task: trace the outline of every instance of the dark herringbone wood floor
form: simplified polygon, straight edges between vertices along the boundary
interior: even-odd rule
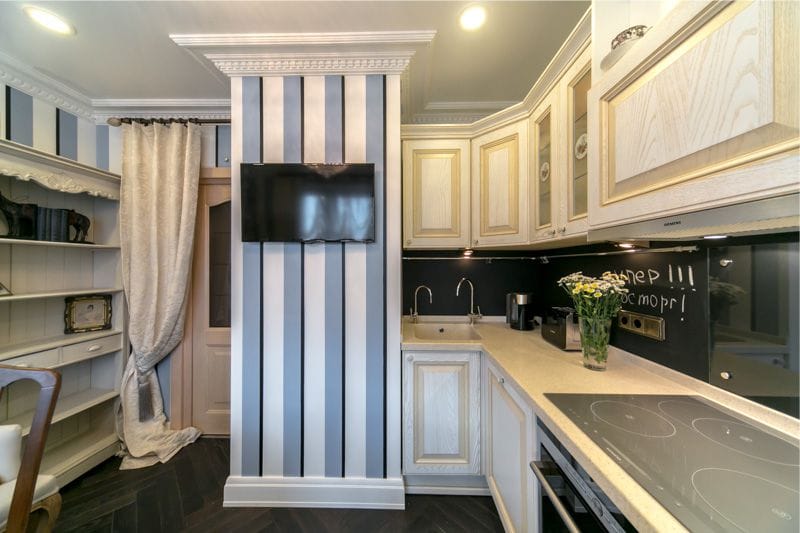
[[[405,511],[310,509],[222,509],[222,493],[229,462],[228,439],[202,439],[183,450],[169,462],[141,470],[118,471],[119,459],[112,458],[61,490],[63,505],[56,532],[142,532],[149,533],[182,531],[223,532],[227,533],[254,532],[501,532],[502,528],[494,505],[490,497],[407,496]]]

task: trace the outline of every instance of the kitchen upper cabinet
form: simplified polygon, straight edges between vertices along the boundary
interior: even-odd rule
[[[745,2],[724,3],[681,2],[632,47],[629,53],[595,82],[589,94],[589,223],[594,228],[781,194],[798,190],[797,176],[800,123],[798,116],[798,34],[800,2]]]
[[[559,230],[562,235],[570,235],[587,232],[588,182],[588,168],[587,151],[590,140],[588,133],[588,92],[591,86],[591,50],[588,46],[564,76],[561,86],[562,105],[564,106],[563,123],[564,133],[562,146],[565,151],[561,159],[564,176],[563,184],[565,193],[560,200],[561,226]]]
[[[470,167],[469,160],[470,140],[417,140],[403,142],[403,230],[404,248],[461,248],[469,246]]]
[[[486,381],[486,472],[487,482],[506,532],[530,532],[537,531],[538,519],[537,497],[538,491],[528,465],[534,458],[534,417],[529,406],[508,383],[500,370],[487,362]]]
[[[559,179],[561,175],[557,149],[558,131],[558,91],[554,89],[534,111],[531,117],[531,127],[533,142],[531,153],[531,187],[533,195],[531,209],[533,221],[532,228],[533,237],[537,240],[554,238],[557,233],[557,220],[559,216]]]
[[[480,429],[480,354],[476,352],[448,352],[404,352],[403,387],[403,466],[405,474],[481,474]]]
[[[528,125],[525,119],[477,137],[472,141],[472,166],[473,170],[472,191],[472,246],[477,247],[527,243],[528,237],[528,214],[527,205],[528,163],[527,159],[528,135]]]

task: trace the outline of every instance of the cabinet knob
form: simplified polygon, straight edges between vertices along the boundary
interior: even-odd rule
[[[556,234],[556,230],[550,230],[548,233],[548,235],[553,236]]]
[[[500,377],[499,376],[498,381],[500,384],[504,384],[505,382],[505,381],[504,377]]]
[[[225,163],[226,162],[230,162],[230,157],[226,156],[224,158]]]
[[[559,229],[559,232],[563,234],[564,233],[566,232],[566,227],[564,226]]]
[[[726,371],[722,371],[721,373],[720,371],[720,377],[724,380],[728,380],[732,379],[733,376],[731,372]]]
[[[90,346],[87,349],[88,352],[94,352],[99,350],[103,347],[102,346],[101,344],[94,344]]]
[[[406,358],[406,359],[408,362],[412,362],[414,359],[415,358],[411,355],[408,355]]]
[[[410,245],[412,243],[411,239],[407,239],[406,242],[407,245]]]
[[[479,243],[479,242],[476,238],[474,241],[474,245],[478,245]]]

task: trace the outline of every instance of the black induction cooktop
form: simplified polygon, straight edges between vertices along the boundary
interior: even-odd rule
[[[573,422],[684,525],[693,532],[799,532],[800,526],[800,442],[738,417],[702,398],[690,396],[565,394],[544,394]]]

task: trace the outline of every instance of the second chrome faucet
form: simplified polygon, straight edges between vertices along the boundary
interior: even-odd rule
[[[475,312],[474,299],[474,287],[471,281],[467,277],[462,277],[457,286],[456,291],[456,296],[459,296],[461,286],[465,282],[469,285],[470,291],[470,308],[467,316],[469,319],[470,324],[474,324],[476,320],[482,318],[479,305],[477,308],[477,312]]]
[[[423,289],[427,290],[429,295],[429,303],[433,304],[432,303],[432,292],[430,288],[425,285],[420,285],[415,289],[414,296],[414,305],[413,309],[411,313],[411,319],[412,323],[417,323],[419,315],[418,314],[417,297],[420,290]]]

